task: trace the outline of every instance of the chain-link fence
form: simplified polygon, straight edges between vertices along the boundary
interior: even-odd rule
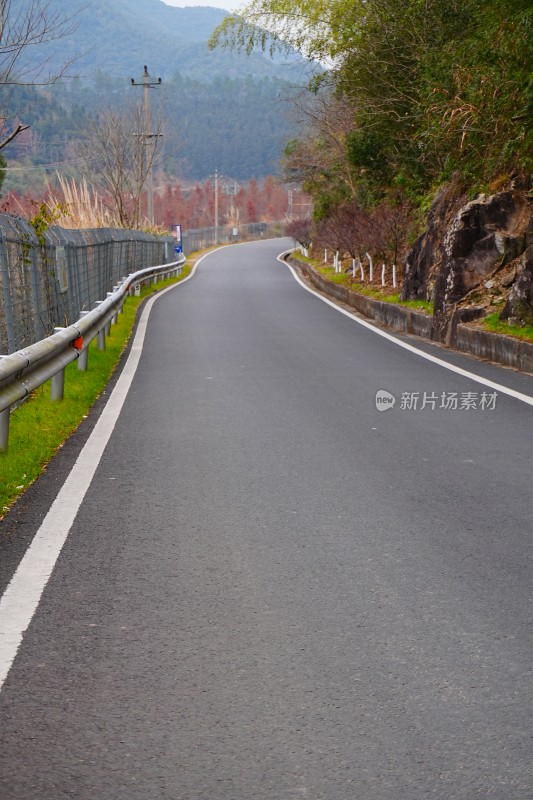
[[[69,230],[52,226],[39,238],[32,226],[20,218],[0,214],[0,354],[8,354],[38,341],[53,332],[54,327],[69,325],[78,319],[81,311],[91,309],[97,301],[105,299],[107,292],[125,276],[144,267],[167,263],[174,259],[174,244],[171,236],[161,237],[137,231],[111,229]]]
[[[51,334],[54,328],[72,324],[78,319],[82,310],[90,310],[97,301],[101,301],[123,277],[142,268],[168,263],[175,259],[175,240],[170,236],[158,236],[139,231],[103,228],[83,230],[72,230],[51,226],[39,237],[31,224],[20,218],[0,213],[0,355],[5,355],[27,346]],[[283,235],[283,223],[252,223],[235,227],[206,228],[186,231],[182,238],[183,252],[187,254],[213,245]]]

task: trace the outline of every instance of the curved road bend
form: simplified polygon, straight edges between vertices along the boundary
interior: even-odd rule
[[[531,480],[532,407],[429,362],[358,325],[304,290],[276,258],[285,242],[267,241],[215,252],[203,261],[193,279],[158,299],[151,314],[140,364],[112,435],[0,695],[0,795],[3,800],[115,800],[285,800],[291,798],[335,800],[526,800],[533,797],[531,733],[531,542],[533,523]],[[533,379],[432,348],[435,355],[532,396]],[[394,408],[378,412],[374,395],[382,388],[397,398]]]

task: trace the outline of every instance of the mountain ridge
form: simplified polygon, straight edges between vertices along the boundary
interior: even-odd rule
[[[130,80],[141,83],[144,64],[155,82],[161,76],[162,85],[149,94],[154,114],[160,109],[165,121],[165,172],[187,180],[201,180],[218,170],[240,181],[277,172],[284,145],[294,132],[284,116],[281,100],[292,92],[303,60],[296,56],[286,64],[271,60],[259,52],[246,56],[218,49],[210,51],[206,43],[215,26],[227,15],[225,11],[207,6],[181,9],[166,5],[160,0],[93,0],[89,5],[73,0],[67,13],[77,15],[77,30],[40,48],[27,48],[25,69],[47,60],[47,70],[58,71],[64,63],[78,55],[70,74],[75,77],[44,87],[13,86],[10,99],[4,94],[2,112],[13,123],[19,119],[32,128],[6,148],[5,157],[16,165],[8,173],[4,189],[25,190],[46,179],[48,165],[66,163],[62,175],[79,178],[75,166],[69,171],[67,162],[72,159],[69,143],[80,137],[91,119],[106,107],[125,111],[134,100],[142,100],[142,91],[132,88]],[[62,7],[60,0],[50,0],[51,13]],[[43,173],[34,171],[42,165]]]
[[[103,71],[113,76],[136,76],[146,63],[149,67],[150,73],[164,78],[177,72],[205,80],[215,76],[230,75],[283,78],[284,64],[268,58],[258,51],[249,56],[218,50],[212,53],[206,43],[214,29],[228,15],[224,10],[207,6],[179,8],[165,5],[161,0],[94,0],[88,5],[81,0],[72,0],[66,13],[62,0],[50,0],[50,10],[72,19],[76,29],[62,37],[35,48],[27,48],[21,63],[25,69],[37,70],[39,64],[46,60],[46,70],[58,74],[66,63],[72,62],[67,74],[90,81],[97,70]]]

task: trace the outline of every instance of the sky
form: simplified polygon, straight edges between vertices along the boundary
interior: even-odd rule
[[[244,4],[244,0],[163,0],[165,4],[178,7],[207,6],[221,8],[230,11],[234,11]]]

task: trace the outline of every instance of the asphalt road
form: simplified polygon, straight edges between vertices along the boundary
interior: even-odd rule
[[[268,241],[218,251],[205,259],[192,279],[155,301],[140,364],[108,445],[0,695],[0,797],[4,800],[112,800],[283,800],[293,798],[336,800],[525,800],[533,798],[531,693],[532,407],[399,348],[308,294],[275,258],[285,243]],[[66,448],[26,501],[5,521],[0,553],[5,583],[20,558],[15,541],[29,543],[72,455]],[[426,350],[492,380],[533,396],[533,379],[424,345]],[[383,388],[397,399],[393,409],[377,411],[374,396]]]

